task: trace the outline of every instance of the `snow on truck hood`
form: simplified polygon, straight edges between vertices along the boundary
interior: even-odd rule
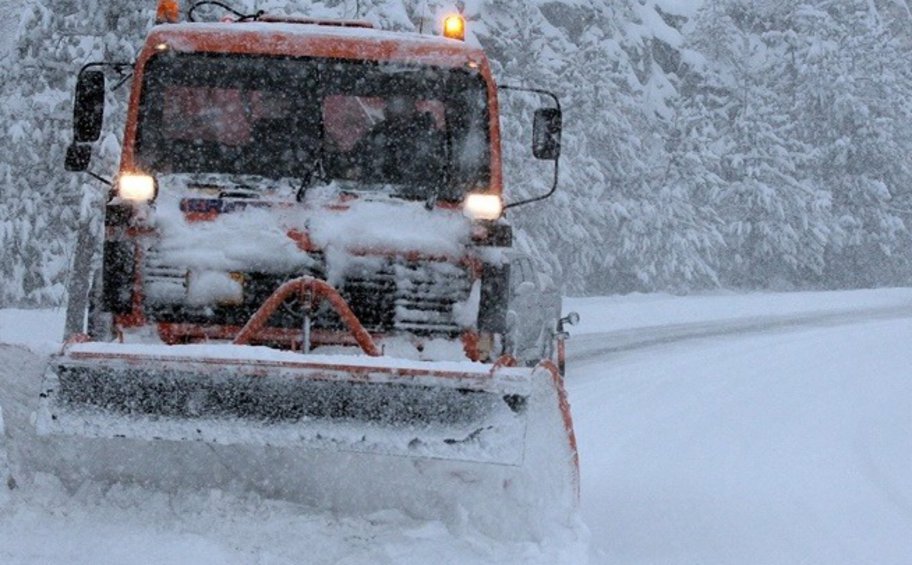
[[[161,258],[169,265],[191,269],[230,271],[290,272],[312,266],[314,260],[301,243],[305,239],[325,254],[328,263],[342,263],[353,255],[398,255],[415,254],[461,258],[470,240],[471,224],[460,210],[426,209],[423,202],[406,201],[379,196],[375,199],[361,198],[342,203],[329,187],[323,194],[300,204],[288,199],[253,198],[249,199],[222,199],[181,191],[161,195],[151,220],[160,237],[155,247]],[[205,221],[190,221],[181,209],[181,202],[189,198],[221,205],[224,210]],[[328,271],[336,271],[335,265],[327,264]]]

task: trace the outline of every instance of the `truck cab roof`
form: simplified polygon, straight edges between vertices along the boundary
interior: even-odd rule
[[[152,29],[146,42],[144,59],[156,51],[171,49],[179,52],[234,53],[265,55],[406,62],[444,67],[487,66],[487,60],[482,50],[460,41],[434,36],[388,31],[356,26],[324,25],[316,23],[262,22],[231,23],[184,23],[159,25]]]

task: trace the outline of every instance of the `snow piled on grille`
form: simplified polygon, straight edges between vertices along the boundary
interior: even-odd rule
[[[159,260],[168,265],[190,269],[214,271],[255,271],[267,273],[285,272],[304,269],[312,265],[313,260],[297,246],[277,220],[275,212],[265,209],[249,208],[240,212],[224,214],[211,221],[188,222],[179,211],[177,203],[161,202],[155,212],[155,226],[161,236],[155,246]]]
[[[393,255],[418,254],[424,256],[462,258],[471,234],[471,223],[459,210],[427,209],[424,203],[399,200],[379,193],[346,200],[338,186],[334,185],[309,190],[304,204],[296,203],[285,193],[262,191],[255,198],[218,198],[219,189],[197,190],[187,189],[186,179],[162,179],[162,194],[149,217],[160,236],[154,247],[157,260],[167,265],[202,271],[254,271],[268,273],[304,271],[314,266],[314,258],[304,249],[308,240],[325,254],[327,279],[331,282],[342,277],[360,254]],[[231,209],[205,221],[188,221],[180,207],[181,198],[209,198],[212,204]]]
[[[317,211],[306,216],[307,226],[311,231],[312,241],[321,248],[339,248],[351,250],[371,250],[401,253],[418,252],[430,255],[460,256],[468,242],[470,224],[461,211],[439,210],[428,211],[423,203],[396,201],[372,201],[360,200],[351,203],[346,211],[334,212]]]

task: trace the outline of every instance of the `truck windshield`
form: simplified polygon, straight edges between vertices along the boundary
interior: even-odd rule
[[[375,62],[220,55],[167,53],[153,57],[145,67],[135,154],[139,168],[154,173],[216,173],[298,179],[313,184],[339,180],[368,191],[386,187],[400,196],[423,199],[432,195],[456,201],[468,190],[488,184],[490,167],[487,97],[484,80],[475,71]]]

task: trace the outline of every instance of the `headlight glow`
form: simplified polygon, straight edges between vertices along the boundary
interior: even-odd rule
[[[470,194],[465,198],[464,209],[464,214],[469,217],[476,220],[496,220],[501,217],[503,210],[503,204],[500,195],[492,194]]]
[[[155,198],[156,194],[155,180],[152,176],[140,174],[122,174],[118,180],[118,194],[122,199],[138,202],[142,202],[149,201]]]

